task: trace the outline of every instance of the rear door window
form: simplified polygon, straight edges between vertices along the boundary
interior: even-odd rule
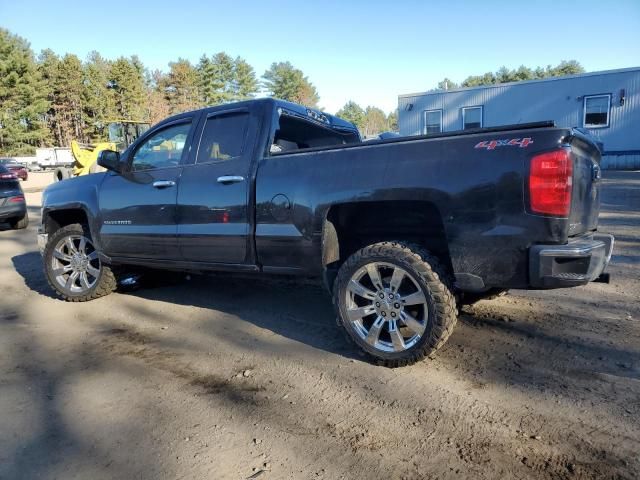
[[[219,114],[208,118],[204,127],[198,151],[196,163],[199,164],[219,162],[223,162],[238,158],[243,155],[249,121],[249,116],[248,112],[233,112]]]

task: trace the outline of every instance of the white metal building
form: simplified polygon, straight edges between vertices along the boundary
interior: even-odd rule
[[[401,135],[431,134],[465,129],[552,120],[559,126],[585,128],[603,144],[604,153],[602,167],[613,169],[640,169],[640,67],[630,68],[535,80],[459,89],[399,95],[398,121]]]

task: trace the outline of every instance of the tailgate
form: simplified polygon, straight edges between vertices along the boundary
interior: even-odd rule
[[[573,172],[573,182],[571,212],[569,218],[569,236],[575,236],[597,229],[600,204],[600,187],[601,183],[600,152],[592,138],[574,129],[570,138],[571,151],[574,159]]]

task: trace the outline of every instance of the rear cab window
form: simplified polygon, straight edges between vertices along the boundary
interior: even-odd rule
[[[317,148],[337,146],[360,142],[360,137],[356,131],[341,131],[331,128],[327,125],[321,124],[322,120],[314,121],[301,117],[301,116],[283,109],[279,109],[278,124],[276,129],[270,146],[269,153],[273,155],[289,153],[294,153],[299,150]]]

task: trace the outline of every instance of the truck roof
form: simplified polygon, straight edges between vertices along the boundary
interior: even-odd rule
[[[159,123],[161,123],[178,118],[188,113],[199,112],[213,112],[226,109],[253,105],[261,103],[266,104],[271,104],[276,108],[284,110],[286,113],[307,119],[325,125],[326,127],[342,131],[350,131],[357,132],[357,127],[351,123],[345,120],[317,109],[303,106],[298,104],[275,98],[268,97],[264,98],[254,99],[206,107],[188,112],[184,112],[164,119]]]

